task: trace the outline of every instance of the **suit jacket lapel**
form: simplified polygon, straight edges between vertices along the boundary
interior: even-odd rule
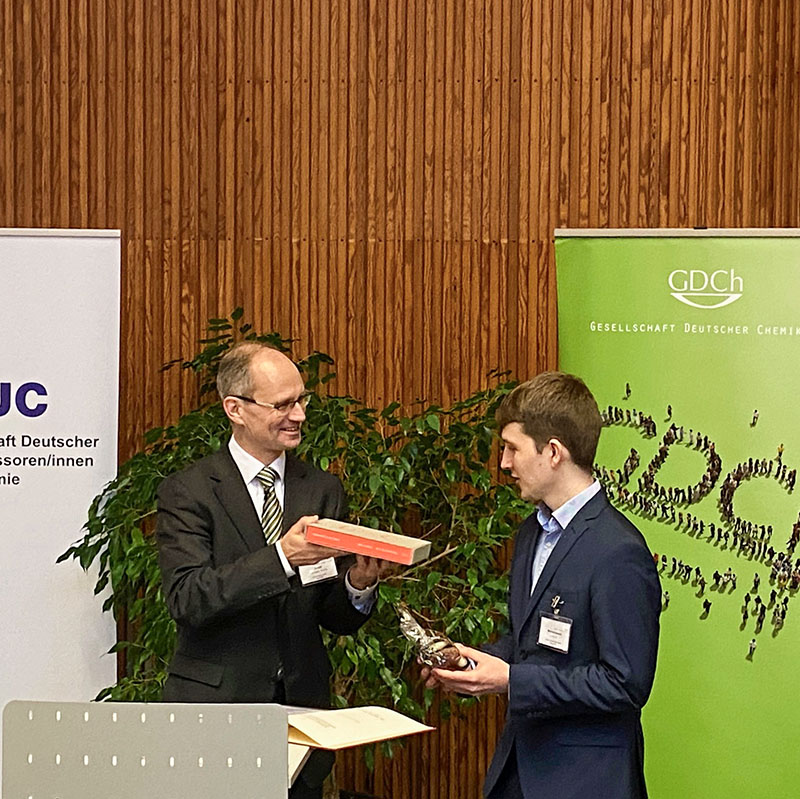
[[[260,521],[247,488],[237,467],[230,454],[227,445],[223,446],[214,456],[214,469],[210,476],[214,493],[248,548],[254,552],[266,545]]]
[[[523,619],[530,599],[532,574],[532,566],[536,542],[541,531],[535,512],[523,525],[515,541],[515,549],[513,561],[511,608],[512,619]]]
[[[517,628],[519,634],[528,619],[538,605],[544,593],[556,572],[560,564],[572,548],[607,504],[605,494],[601,491],[586,503],[571,521],[563,532],[557,544],[547,562],[526,605],[522,622]],[[529,573],[531,572],[534,552],[534,547],[531,547],[530,556],[527,561]],[[528,587],[532,578],[528,576]]]
[[[306,479],[308,470],[306,464],[287,452],[284,479],[284,508],[281,535],[285,534],[288,530],[301,516],[301,506],[309,507],[308,498],[303,492],[309,490]]]

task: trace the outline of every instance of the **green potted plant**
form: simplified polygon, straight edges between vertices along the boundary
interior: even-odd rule
[[[506,580],[496,558],[525,510],[513,487],[495,479],[491,463],[495,439],[494,410],[513,384],[501,373],[490,374],[488,387],[447,408],[418,402],[408,413],[396,402],[377,410],[352,397],[330,395],[326,389],[334,375],[332,358],[317,351],[298,362],[313,395],[298,456],[340,475],[349,497],[351,522],[428,538],[433,545],[430,560],[401,570],[381,584],[374,618],[357,635],[328,641],[334,672],[333,705],[384,704],[422,719],[432,700],[431,693],[415,690],[416,670],[407,668],[413,656],[407,641],[400,634],[393,604],[402,599],[418,616],[456,640],[475,645],[493,637],[506,622]],[[147,432],[142,450],[120,466],[118,474],[92,502],[83,538],[68,549],[59,559],[77,558],[85,569],[98,565],[97,593],[109,591],[102,608],[113,612],[126,633],[113,649],[124,654],[124,675],[97,698],[121,701],[158,701],[174,643],[175,631],[163,601],[153,533],[157,487],[164,477],[226,444],[229,426],[214,392],[215,369],[223,353],[238,340],[255,338],[287,351],[289,342],[276,334],[260,335],[241,321],[242,309],[236,309],[228,319],[212,319],[199,351],[191,360],[166,364],[198,374],[200,405],[171,425]]]

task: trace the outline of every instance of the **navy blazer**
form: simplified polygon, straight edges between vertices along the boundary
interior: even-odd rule
[[[531,595],[531,567],[536,541],[541,530],[535,513],[525,520],[517,535],[511,569],[509,594],[510,634],[485,649],[510,663],[509,701],[507,721],[483,788],[487,795],[497,780],[513,746],[515,751],[520,780],[526,799],[550,796],[567,799],[644,799],[643,748],[640,711],[649,696],[655,672],[662,590],[652,555],[640,532],[598,492],[565,528]],[[560,596],[559,615],[572,620],[568,653],[561,653],[538,644],[541,613],[552,613],[552,600]]]

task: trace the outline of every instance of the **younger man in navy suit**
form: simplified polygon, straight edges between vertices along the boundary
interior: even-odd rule
[[[537,511],[525,520],[516,536],[509,591],[510,633],[482,651],[460,645],[459,649],[476,664],[471,671],[422,670],[428,684],[470,695],[506,693],[509,699],[507,721],[483,786],[487,799],[529,799],[553,796],[562,799],[644,799],[643,746],[640,712],[649,695],[656,666],[661,590],[652,555],[638,530],[610,504],[591,472],[602,423],[595,399],[579,377],[548,371],[518,386],[502,403],[497,415],[504,446],[501,465],[517,481],[523,498],[537,504]]]

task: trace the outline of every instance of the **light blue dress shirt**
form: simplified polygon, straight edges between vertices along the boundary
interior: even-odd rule
[[[544,503],[540,503],[537,510],[537,518],[542,528],[543,534],[539,536],[536,544],[532,566],[531,594],[540,576],[562,533],[578,512],[599,492],[601,487],[598,481],[594,480],[591,485],[570,499],[555,510],[551,511]]]

